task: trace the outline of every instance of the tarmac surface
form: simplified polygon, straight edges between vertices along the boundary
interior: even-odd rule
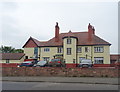
[[[59,83],[76,83],[91,84],[103,84],[116,85],[120,85],[120,79],[116,78],[103,78],[89,77],[33,77],[35,76],[27,77],[23,77],[19,76],[21,77],[3,77],[2,76],[1,81],[5,81],[18,82],[44,82]]]

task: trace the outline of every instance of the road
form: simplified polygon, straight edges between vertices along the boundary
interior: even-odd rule
[[[2,90],[118,90],[118,85],[104,84],[88,84],[74,83],[58,83],[44,82],[13,82],[3,81],[2,84]]]

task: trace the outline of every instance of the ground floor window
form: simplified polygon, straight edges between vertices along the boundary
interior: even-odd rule
[[[62,47],[58,47],[58,51],[56,52],[61,53],[63,52],[63,48]]]
[[[82,62],[80,61],[86,58],[84,57],[79,57],[79,62]]]
[[[78,47],[77,50],[78,53],[81,53],[82,51],[82,47]]]
[[[10,63],[9,58],[8,60],[7,58],[6,63]]]
[[[28,59],[28,56],[25,56],[25,59]]]
[[[104,60],[104,58],[102,57],[94,57],[94,64],[103,64]]]
[[[49,61],[50,58],[48,57],[43,57],[44,62],[45,61]]]

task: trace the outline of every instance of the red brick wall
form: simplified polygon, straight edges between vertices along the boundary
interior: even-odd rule
[[[37,45],[32,41],[34,40],[29,40],[25,46],[27,48],[33,47],[37,47]]]
[[[0,63],[0,67],[17,67],[18,63]]]
[[[119,75],[118,73],[120,69],[114,68],[69,68],[53,67],[3,67],[2,70],[2,75],[5,76],[56,76],[63,77],[61,76],[68,77],[118,77]]]

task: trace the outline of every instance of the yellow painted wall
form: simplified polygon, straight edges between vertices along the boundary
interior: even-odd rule
[[[26,57],[27,55],[29,59],[31,59],[29,58],[34,56],[34,48],[24,48],[24,52]]]
[[[67,64],[68,63],[73,63],[73,59],[77,60],[76,59],[76,38],[71,38],[71,44],[67,44],[67,38],[64,38],[63,42],[64,44],[63,48],[64,46],[64,58]],[[67,48],[71,48],[71,55],[67,55]]]
[[[63,54],[61,53],[57,53],[57,51],[58,47],[45,47],[41,47],[41,48],[40,52],[41,50],[40,55],[40,59],[43,60],[43,57],[49,57],[50,59],[50,60],[54,58],[53,56],[57,54]],[[51,50],[48,52],[44,52],[44,50],[45,48],[49,48]]]
[[[103,46],[104,48],[104,52],[102,53],[95,53],[94,51],[94,47],[96,46],[80,46],[78,47],[82,47],[82,53],[77,53],[76,50],[76,39],[74,38],[72,38],[72,44],[67,44],[67,38],[64,38],[63,43],[64,41],[63,52],[64,53],[57,53],[57,48],[59,47],[40,47],[38,51],[39,52],[38,55],[40,54],[40,60],[43,60],[43,57],[50,57],[50,61],[52,59],[54,55],[59,54],[63,54],[63,57],[66,61],[66,63],[73,63],[73,59],[76,59],[79,64],[79,57],[86,57],[86,53],[87,55],[87,59],[91,59],[91,55],[92,57],[92,61],[94,61],[94,57],[104,57],[104,64],[110,64],[110,52],[109,47],[111,46]],[[24,51],[26,55],[24,56],[29,56],[29,58],[33,56],[34,54],[34,48],[24,48]],[[67,55],[67,48],[72,48],[72,55]],[[48,52],[44,52],[44,48],[50,48],[50,51]],[[88,47],[89,51],[87,52],[85,52],[85,47]]]
[[[24,57],[19,60],[9,60],[9,63],[22,63],[24,61]],[[0,63],[6,63],[6,60],[0,60]]]
[[[104,64],[110,64],[110,50],[109,46],[104,46],[104,52],[102,53],[94,53],[93,56],[96,57],[104,57]]]
[[[104,64],[110,64],[110,53],[109,46],[103,46],[104,50],[104,52],[102,53],[95,53],[94,51],[94,47],[100,47],[98,46],[79,46],[77,47],[82,47],[82,53],[77,53],[77,59],[79,63],[79,57],[85,57],[86,59],[86,53],[87,55],[87,59],[91,59],[91,55],[92,57],[92,61],[94,61],[94,57],[103,57],[104,59]],[[89,48],[89,52],[85,52],[85,47],[88,47]],[[92,52],[91,53],[91,51],[92,51]]]

